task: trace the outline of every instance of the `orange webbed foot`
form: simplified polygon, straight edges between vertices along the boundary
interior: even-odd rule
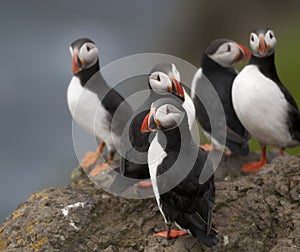
[[[224,153],[226,156],[231,156],[232,154],[233,153],[229,150],[225,150]]]
[[[91,176],[95,176],[102,172],[103,171],[105,171],[109,166],[109,164],[107,163],[102,163],[104,164],[100,164],[98,165],[89,172],[90,177]]]
[[[203,144],[205,145],[200,145],[200,146],[203,150],[207,152],[212,151],[214,150],[213,146],[209,144]]]
[[[99,146],[96,151],[97,152],[87,152],[83,160],[82,161],[82,165],[83,169],[86,169],[92,165],[96,163],[96,162],[100,156],[104,148],[105,144],[102,140]]]
[[[172,230],[168,233],[167,231],[159,232],[154,234],[153,237],[163,237],[168,239],[172,238],[176,238],[180,236],[185,236],[183,235],[189,234],[185,232],[180,230]]]
[[[248,163],[243,165],[242,168],[241,168],[243,172],[247,173],[251,173],[259,171],[262,167],[266,165],[266,160],[261,161]]]
[[[85,170],[86,169],[92,165],[95,164],[99,157],[99,153],[97,152],[87,152],[83,160],[82,161],[82,166]]]
[[[138,187],[146,188],[149,187],[152,187],[152,182],[150,181],[140,181],[142,182],[138,182],[137,186],[138,184]]]
[[[266,146],[262,146],[261,150],[262,152],[261,160],[257,162],[253,162],[244,164],[241,168],[242,171],[246,173],[250,173],[259,171],[262,167],[266,165],[267,162],[266,157]]]

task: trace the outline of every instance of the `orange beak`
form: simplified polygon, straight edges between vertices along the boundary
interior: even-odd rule
[[[149,127],[149,121],[151,114],[151,110],[145,117],[142,123],[141,130],[142,133],[149,132],[151,132],[151,129]]]
[[[72,62],[72,66],[73,74],[77,74],[80,70],[78,66],[78,64],[76,52],[75,51],[73,57]]]
[[[241,61],[246,61],[250,59],[251,57],[251,52],[248,48],[241,44],[237,44],[239,48],[243,55],[243,57],[239,57]]]
[[[156,131],[160,123],[159,121],[154,119],[155,109],[151,109],[150,111],[145,117],[142,123],[141,130],[142,133],[148,132],[152,132]]]
[[[259,46],[262,53],[262,56],[265,56],[266,52],[266,49],[264,37],[261,33],[259,36]]]
[[[184,99],[185,98],[184,95],[184,91],[182,87],[178,81],[174,78],[171,78],[172,82],[173,82],[172,85],[172,90],[175,94],[176,95],[179,97]]]

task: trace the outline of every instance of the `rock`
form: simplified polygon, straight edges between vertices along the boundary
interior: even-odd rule
[[[172,240],[151,237],[154,231],[164,230],[163,219],[157,208],[155,199],[133,200],[113,196],[95,187],[93,183],[78,171],[73,174],[78,174],[73,185],[63,188],[50,188],[33,194],[24,202],[19,205],[0,227],[0,250],[15,251],[102,251],[110,252],[121,251],[130,251],[162,252],[173,251],[177,252],[191,251],[300,251],[300,156],[287,156],[282,158],[277,158],[267,165],[258,173],[245,176],[238,174],[238,169],[231,168],[232,172],[220,170],[223,175],[218,177],[216,184],[216,204],[213,217],[213,221],[219,231],[218,237],[220,241],[217,249],[209,249],[189,235]],[[241,162],[225,158],[225,165]],[[229,180],[223,179],[230,176]]]

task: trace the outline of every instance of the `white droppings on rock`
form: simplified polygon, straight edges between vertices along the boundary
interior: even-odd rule
[[[110,197],[108,196],[109,195],[103,194],[101,196],[102,199],[108,199]]]
[[[79,207],[80,207],[84,208],[86,203],[84,202],[78,202],[74,204],[72,204],[67,206],[62,209],[61,210],[63,214],[66,218],[68,221],[69,219],[69,225],[74,228],[74,229],[79,230],[79,229],[75,224],[73,220],[68,216],[69,214],[69,210],[71,209],[75,209]]]
[[[228,235],[225,235],[223,236],[224,240],[224,244],[225,246],[229,243],[229,239]]]

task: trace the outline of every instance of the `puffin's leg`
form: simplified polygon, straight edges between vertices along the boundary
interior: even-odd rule
[[[224,152],[225,155],[227,156],[231,156],[232,154],[232,153],[229,149],[225,149]]]
[[[203,150],[207,152],[215,150],[214,149],[214,148],[213,144],[203,144],[205,145],[200,145],[200,146]]]
[[[171,230],[171,225],[167,224],[166,225],[166,231],[161,232],[157,233],[156,233],[152,236],[157,237],[157,236],[164,237],[167,239],[177,238],[177,237],[186,235],[187,233],[183,231],[179,230]]]
[[[280,148],[279,152],[279,156],[284,156],[284,148]]]
[[[101,141],[99,146],[96,151],[97,152],[87,152],[82,162],[82,165],[83,169],[87,169],[88,167],[92,165],[97,161],[105,146],[105,142],[103,141]]]
[[[112,160],[113,160],[115,153],[116,152],[110,152],[107,159],[107,164],[110,165]]]
[[[262,154],[261,156],[261,160],[257,162],[253,162],[245,164],[241,167],[242,171],[244,171],[246,173],[256,172],[262,168],[267,163],[266,156],[266,146],[262,146],[261,150]]]
[[[110,152],[108,156],[107,161],[106,163],[99,164],[94,167],[90,172],[89,174],[90,176],[94,176],[98,174],[103,171],[104,171],[111,165],[111,161],[113,160],[115,152]]]
[[[147,188],[147,187],[151,187],[152,186],[152,182],[150,181],[141,181],[140,183],[139,181],[137,185],[140,187]]]
[[[205,145],[200,145],[200,146],[203,150],[207,152],[215,150],[219,150],[220,149],[215,148],[213,144],[203,144]],[[226,156],[231,156],[232,154],[232,152],[230,150],[226,149],[225,148],[224,153]]]

